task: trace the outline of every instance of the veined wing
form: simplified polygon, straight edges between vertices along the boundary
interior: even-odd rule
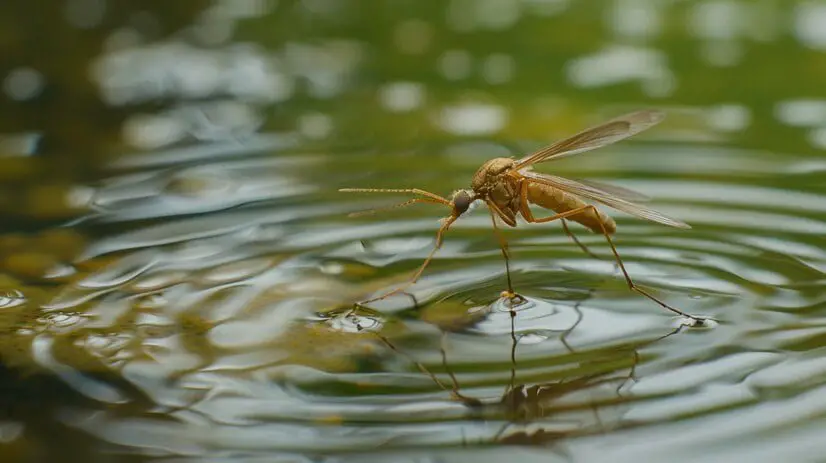
[[[601,190],[601,192],[609,194],[620,199],[632,202],[647,202],[651,200],[649,196],[637,191],[611,184],[601,182],[589,179],[578,179],[574,180],[564,179],[572,182],[576,182],[588,187],[591,187],[596,190]],[[523,175],[528,173],[534,174],[531,167],[529,166],[518,172]],[[535,174],[539,176],[543,174]]]
[[[612,194],[601,189],[561,177],[527,171],[522,171],[522,175],[535,182],[544,184],[587,199],[593,200],[623,212],[648,220],[673,227],[686,229],[691,228],[688,224],[676,219],[671,218],[650,208],[617,197]]]
[[[663,112],[655,110],[644,110],[627,114],[586,130],[541,149],[517,161],[513,168],[518,169],[534,164],[552,159],[557,159],[592,150],[611,144],[632,136],[649,128],[661,122],[665,116]]]
[[[611,195],[620,199],[632,202],[647,202],[651,200],[650,197],[642,193],[626,188],[589,179],[576,179],[575,181],[584,185]]]

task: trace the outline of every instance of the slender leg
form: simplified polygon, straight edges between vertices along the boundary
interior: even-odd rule
[[[442,204],[452,207],[452,203],[448,199],[427,191],[415,188],[409,189],[389,189],[367,188],[341,188],[340,192],[384,193],[401,193],[414,194],[424,196],[424,198],[415,198],[390,207],[392,208],[401,207],[420,202],[424,202]],[[456,220],[456,217],[452,216],[444,220],[444,221],[437,234],[436,244],[423,263],[408,283],[394,290],[384,294],[378,297],[363,301],[361,303],[367,303],[383,299],[397,293],[402,292],[417,281],[441,245],[443,235],[451,224]],[[371,213],[382,209],[376,209],[367,211],[357,212],[349,215],[359,215]]]
[[[440,351],[442,359],[442,363],[445,370],[451,379],[452,385],[451,395],[453,399],[463,402],[466,406],[473,407],[481,405],[481,401],[471,397],[464,396],[460,391],[460,387],[457,379],[447,362],[446,343],[448,331],[442,331],[442,334],[440,338]]]
[[[437,233],[435,246],[428,255],[425,260],[409,281],[403,285],[395,289],[380,296],[360,302],[363,304],[380,300],[404,291],[418,280],[442,244],[444,234],[456,219],[456,218],[452,216],[445,219]]]
[[[655,297],[635,284],[628,273],[614,245],[612,240],[603,223],[600,220],[599,224],[603,234],[606,239],[630,289],[648,298],[664,308],[680,315],[691,319],[698,323],[702,323],[703,319],[686,313],[669,305]],[[527,204],[526,197],[523,196],[523,201],[521,211],[526,221],[533,223],[544,223],[562,219],[590,210],[595,214],[597,213],[596,207],[592,205],[588,205],[565,212],[538,219],[533,216]]]
[[[445,369],[451,380],[453,385],[453,391],[458,393],[459,387],[458,381],[455,376],[455,375],[448,365],[447,360],[446,346],[447,331],[442,331],[440,338],[440,352],[444,369]]]
[[[574,242],[581,250],[591,257],[598,260],[603,260],[598,256],[596,255],[588,249],[588,247],[583,244],[570,230],[565,219],[561,219],[562,227],[565,232]]]
[[[401,355],[410,361],[423,373],[429,376],[434,383],[443,390],[450,390],[451,398],[462,402],[467,406],[471,407],[480,406],[482,402],[477,399],[465,396],[461,394],[459,384],[454,374],[447,364],[447,359],[445,345],[447,332],[443,331],[440,340],[440,350],[444,367],[452,381],[452,387],[449,388],[432,372],[423,364],[408,354],[397,348],[387,337],[376,331],[370,331],[389,348],[396,353]],[[357,331],[362,331],[364,328],[356,322]]]
[[[515,295],[512,284],[509,263],[509,246],[504,236],[498,227],[495,214],[493,209],[488,207],[491,217],[494,231],[500,243],[500,247],[505,262],[508,292],[508,296]]]
[[[403,356],[415,364],[418,369],[423,373],[429,376],[437,386],[446,391],[451,389],[446,386],[428,369],[422,364],[396,347],[388,338],[377,332],[373,332],[385,345],[393,351]]]
[[[509,313],[510,317],[510,333],[512,342],[510,356],[511,364],[510,379],[509,386],[506,387],[505,394],[515,389],[516,369],[516,350],[518,342],[515,332],[515,322],[516,312],[511,308]]]
[[[582,321],[584,316],[581,309],[581,305],[584,300],[581,300],[574,304],[573,308],[577,315],[577,319],[568,329],[564,330],[560,337],[560,341],[567,350],[571,353],[575,353],[575,351],[568,342],[568,337],[573,331]],[[588,290],[589,298],[593,295],[594,290],[593,288]]]

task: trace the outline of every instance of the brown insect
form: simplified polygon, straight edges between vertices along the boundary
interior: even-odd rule
[[[584,250],[589,251],[572,235],[564,220],[570,219],[605,237],[630,289],[652,300],[664,308],[697,322],[703,320],[675,308],[658,299],[635,284],[629,275],[611,239],[616,230],[616,224],[614,220],[583,199],[592,200],[626,213],[668,226],[687,229],[690,225],[633,202],[647,200],[644,195],[624,188],[595,182],[580,182],[552,175],[533,172],[532,165],[582,153],[615,143],[652,127],[664,119],[664,113],[653,110],[645,110],[624,115],[552,144],[518,160],[510,158],[494,158],[482,165],[473,176],[470,189],[456,191],[449,200],[433,193],[418,189],[388,189],[348,188],[338,190],[344,192],[390,193],[412,194],[418,196],[392,207],[402,207],[417,203],[443,204],[451,209],[450,215],[442,220],[436,238],[435,246],[410,281],[401,287],[365,302],[380,300],[403,291],[418,280],[440,246],[449,227],[477,200],[482,201],[488,206],[495,232],[499,238],[506,266],[508,291],[502,295],[515,298],[510,276],[508,246],[497,225],[497,219],[512,227],[516,227],[518,214],[528,223],[542,223],[561,220],[566,233]],[[536,218],[529,207],[531,203],[557,212],[552,216]]]

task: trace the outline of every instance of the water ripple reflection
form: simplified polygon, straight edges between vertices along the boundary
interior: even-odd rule
[[[623,184],[655,196],[665,212],[684,217],[696,227],[690,231],[671,230],[619,216],[618,248],[637,282],[686,312],[711,316],[720,323],[712,329],[680,329],[676,318],[628,290],[600,236],[575,231],[597,257],[586,256],[554,226],[523,227],[507,232],[512,246],[514,283],[525,299],[515,304],[499,297],[505,283],[504,268],[484,210],[458,221],[423,278],[406,293],[359,307],[353,303],[401,283],[429,252],[440,211],[425,210],[347,220],[345,213],[365,207],[359,198],[324,196],[304,170],[285,167],[305,165],[284,154],[274,161],[240,160],[194,168],[171,165],[113,177],[98,192],[99,210],[84,225],[98,235],[71,264],[76,270],[41,307],[30,332],[14,334],[31,347],[32,362],[93,402],[60,411],[62,422],[112,444],[168,456],[203,455],[216,449],[254,454],[278,451],[285,455],[503,443],[557,445],[563,441],[576,456],[593,455],[589,445],[622,449],[631,456],[645,440],[647,456],[666,451],[664,442],[686,452],[690,441],[711,445],[732,437],[745,438],[795,423],[790,414],[776,414],[783,400],[816,421],[824,366],[818,357],[823,339],[824,270],[822,194],[809,190],[778,190],[746,176],[734,182],[630,178]],[[28,302],[23,289],[0,293],[1,316],[15,318]],[[739,414],[748,418],[748,426],[725,424]],[[721,426],[741,429],[727,434],[701,429]],[[652,432],[663,439],[651,444]]]

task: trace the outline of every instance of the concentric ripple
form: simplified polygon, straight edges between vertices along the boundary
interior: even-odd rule
[[[621,451],[622,461],[665,453],[689,457],[694,449],[804,425],[783,409],[799,410],[816,423],[824,416],[822,344],[826,338],[824,220],[826,197],[817,191],[774,188],[756,172],[723,182],[696,172],[687,176],[679,167],[655,180],[626,172],[623,184],[655,197],[657,209],[687,220],[695,229],[675,230],[618,215],[617,248],[636,283],[682,311],[715,319],[718,325],[708,329],[680,328],[680,318],[629,290],[602,237],[573,228],[595,257],[585,254],[554,224],[508,230],[513,283],[522,300],[510,301],[499,296],[506,287],[503,259],[483,207],[456,223],[423,277],[405,292],[380,301],[355,304],[402,285],[430,251],[441,208],[423,209],[349,219],[345,213],[396,199],[320,194],[302,161],[284,155],[271,162],[248,160],[198,168],[148,167],[139,174],[115,175],[97,194],[98,210],[82,224],[99,235],[73,264],[79,271],[41,310],[31,331],[19,336],[31,345],[32,362],[93,402],[60,412],[62,422],[124,449],[173,456],[225,453],[299,455],[481,445],[489,443],[563,445],[567,453],[584,460],[597,451]],[[354,175],[370,157],[350,156],[347,166],[325,163],[348,186],[371,186],[374,179]],[[0,312],[10,312],[26,302],[23,291],[0,292]],[[808,170],[784,160],[788,185]],[[449,185],[452,169],[416,186]],[[645,165],[646,151],[624,156]],[[806,448],[820,448],[813,435]],[[577,175],[593,175],[586,164]]]

